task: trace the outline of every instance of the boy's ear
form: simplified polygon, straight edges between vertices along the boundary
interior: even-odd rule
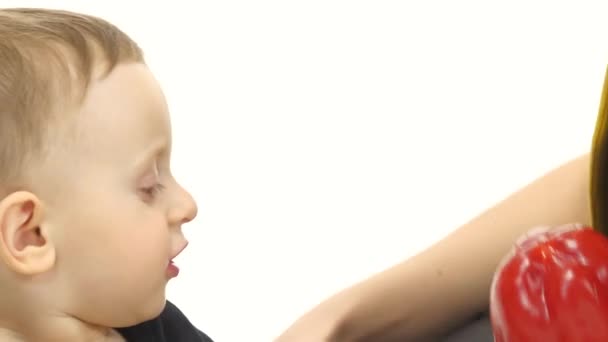
[[[22,191],[9,194],[0,201],[0,257],[10,270],[23,275],[34,275],[48,271],[54,266],[56,253],[54,246],[49,238],[48,233],[42,225],[44,217],[44,208],[40,200],[33,193]]]

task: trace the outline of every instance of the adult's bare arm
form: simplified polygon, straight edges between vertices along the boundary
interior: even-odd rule
[[[334,295],[295,322],[277,341],[283,342],[354,341],[425,341],[439,335],[472,316],[487,309],[489,298],[489,289],[495,269],[502,258],[511,248],[516,239],[535,226],[559,226],[569,222],[590,223],[589,188],[589,155],[585,154],[554,169],[490,208],[423,252]]]

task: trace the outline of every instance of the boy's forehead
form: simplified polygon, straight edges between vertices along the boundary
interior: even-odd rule
[[[108,151],[116,154],[145,152],[149,145],[158,141],[170,139],[170,122],[166,100],[158,83],[148,69],[142,64],[120,65],[105,78],[92,83],[79,114],[83,138],[96,145],[96,150],[106,147]]]

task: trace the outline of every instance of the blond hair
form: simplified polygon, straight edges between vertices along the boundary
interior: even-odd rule
[[[100,70],[102,77],[112,71],[117,64],[124,62],[143,62],[143,53],[137,44],[118,28],[103,19],[87,15],[59,10],[23,8],[0,9],[0,190],[5,190],[24,180],[25,169],[34,166],[36,162],[42,160],[48,151],[49,141],[59,134],[55,124],[66,120],[65,114],[81,102],[91,81]]]

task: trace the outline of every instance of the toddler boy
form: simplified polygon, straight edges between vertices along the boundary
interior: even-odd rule
[[[212,341],[190,323],[179,310],[165,299],[165,286],[179,271],[172,261],[187,245],[181,226],[195,218],[198,207],[190,194],[177,183],[170,171],[171,131],[169,113],[161,88],[145,64],[142,51],[124,32],[102,19],[65,11],[38,9],[0,9],[0,341],[57,342],[136,341],[156,342]]]

